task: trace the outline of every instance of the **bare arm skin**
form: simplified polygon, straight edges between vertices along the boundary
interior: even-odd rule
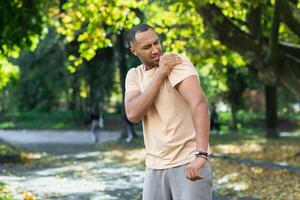
[[[207,152],[208,148],[209,134],[210,125],[208,109],[208,104],[206,98],[202,89],[200,86],[198,78],[195,76],[191,76],[186,79],[180,83],[177,87],[179,92],[188,103],[191,109],[193,122],[196,132],[196,141],[197,145],[196,150],[201,151]],[[186,166],[186,176],[191,180],[195,180],[203,178],[199,174],[199,170],[203,167],[205,163],[205,158],[197,157],[194,161]]]
[[[168,55],[164,55],[160,58],[158,70],[157,69],[153,78],[146,89],[141,93],[136,91],[128,92],[125,96],[125,109],[128,120],[132,122],[132,123],[136,123],[140,121],[148,111],[153,103],[160,89],[161,85],[164,80],[168,75],[174,66],[181,63],[181,60],[177,55],[173,54],[166,54]]]

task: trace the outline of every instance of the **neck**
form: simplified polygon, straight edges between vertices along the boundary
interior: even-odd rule
[[[153,66],[144,64],[146,71],[150,70],[155,67],[157,66]]]

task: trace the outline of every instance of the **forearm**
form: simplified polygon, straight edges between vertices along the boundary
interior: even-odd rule
[[[126,109],[127,116],[129,120],[135,123],[141,120],[146,113],[147,113],[154,101],[156,97],[159,92],[161,85],[165,77],[158,73],[156,73],[146,89],[138,96],[127,102],[127,111]]]
[[[193,107],[191,107],[192,111],[192,116],[194,125],[196,132],[196,145],[197,143],[196,150],[198,151],[202,151],[206,152],[208,151],[209,135],[210,124],[209,117],[208,108],[208,104],[206,100],[204,100],[200,102],[200,103]]]

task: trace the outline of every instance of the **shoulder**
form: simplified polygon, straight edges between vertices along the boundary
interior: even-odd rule
[[[137,75],[142,69],[142,65],[138,65],[140,66],[134,67],[128,70],[127,75],[127,77],[137,76]]]
[[[180,57],[181,61],[181,63],[175,66],[174,67],[172,71],[173,72],[180,72],[188,70],[189,71],[196,71],[196,68],[195,67],[188,57],[184,55],[180,54],[175,54],[178,55]]]
[[[173,87],[174,87],[181,82],[187,78],[194,75],[198,77],[199,79],[199,77],[198,73],[196,69],[189,59],[185,56],[178,54],[177,54],[182,60],[183,61],[179,64],[173,67],[168,77],[169,80],[172,86]]]
[[[194,66],[188,57],[182,54],[177,54],[182,60],[182,64],[181,65],[192,67],[194,67]]]

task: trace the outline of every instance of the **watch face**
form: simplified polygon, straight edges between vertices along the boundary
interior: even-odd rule
[[[195,155],[202,155],[207,156],[209,155],[205,152],[201,152],[197,151],[196,153],[195,151]]]

